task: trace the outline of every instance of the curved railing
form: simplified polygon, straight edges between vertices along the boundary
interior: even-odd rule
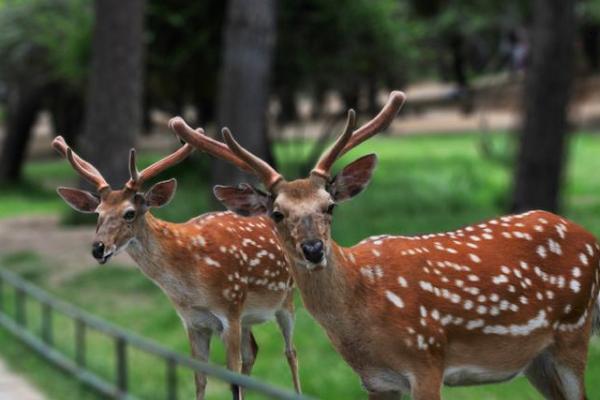
[[[182,368],[202,372],[209,376],[228,383],[241,386],[252,392],[274,399],[300,400],[309,398],[262,382],[247,376],[234,373],[222,367],[199,361],[167,349],[149,340],[129,332],[57,298],[6,269],[0,268],[0,325],[13,334],[35,351],[85,384],[104,395],[116,399],[135,399],[129,388],[127,348],[132,347],[161,359],[165,364],[166,400],[178,400],[178,389],[177,369]],[[86,365],[86,334],[87,330],[93,330],[113,339],[115,352],[115,382],[110,382],[92,371]],[[75,344],[74,359],[69,357],[54,345],[53,313],[60,313],[73,321],[75,332]],[[28,317],[26,303],[29,299],[36,301],[41,307],[41,331],[39,337],[28,329]],[[8,289],[12,289],[14,296],[14,309],[12,315],[7,310]]]

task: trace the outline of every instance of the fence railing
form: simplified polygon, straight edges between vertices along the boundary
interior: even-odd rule
[[[93,389],[110,398],[132,400],[137,398],[131,394],[128,376],[128,347],[132,347],[161,359],[165,365],[166,400],[178,400],[178,387],[177,370],[181,368],[204,373],[213,378],[232,384],[239,385],[252,392],[263,395],[269,398],[287,400],[304,400],[309,398],[270,385],[244,375],[234,373],[222,367],[197,360],[169,350],[149,340],[133,334],[57,298],[13,273],[0,267],[0,325],[45,358]],[[110,382],[87,367],[86,362],[86,336],[89,329],[98,332],[113,340],[115,355],[115,375],[114,382]],[[74,341],[74,358],[69,357],[54,345],[53,317],[55,313],[62,314],[72,321],[75,330]],[[28,316],[26,302],[32,300],[38,303],[41,311],[41,331],[39,337],[28,328]],[[7,310],[9,289],[13,290],[14,300],[13,317]]]

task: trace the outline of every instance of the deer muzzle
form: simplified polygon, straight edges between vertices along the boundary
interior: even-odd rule
[[[302,242],[301,247],[304,256],[306,260],[312,263],[317,264],[323,260],[324,256],[324,245],[322,241],[318,239],[305,240],[307,241]]]

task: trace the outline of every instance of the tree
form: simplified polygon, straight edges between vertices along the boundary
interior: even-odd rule
[[[217,108],[217,115],[219,126],[226,126],[230,128],[241,144],[261,158],[272,161],[267,133],[266,119],[273,54],[276,35],[276,17],[275,0],[231,0],[226,11],[226,23],[224,33],[224,43]],[[212,180],[221,184],[229,184],[241,182],[246,178],[236,167],[215,159],[212,168]]]
[[[0,182],[15,182],[21,179],[22,167],[31,133],[32,126],[40,110],[47,106],[52,112],[56,129],[67,138],[72,138],[79,130],[81,94],[87,70],[88,43],[91,21],[87,0],[25,0],[0,5],[0,90],[3,85],[7,95],[2,99],[6,113],[6,131],[0,155]]]
[[[543,209],[553,211],[559,209],[559,195],[565,156],[565,144],[568,127],[567,112],[574,71],[575,15],[575,0],[536,0],[534,6],[534,18],[531,47],[531,62],[527,71],[524,96],[524,121],[520,136],[520,148],[518,154],[513,201],[513,210]]]
[[[214,111],[223,34],[223,27],[227,2],[210,0],[206,1],[171,0],[167,2],[156,0],[148,2],[146,35],[148,39],[148,49],[146,59],[145,95],[147,106],[164,110],[172,114],[182,114],[185,105],[194,105],[198,114],[198,121],[203,125],[214,122],[215,118]]]
[[[377,88],[396,88],[405,82],[407,66],[416,53],[412,41],[421,35],[420,22],[414,23],[407,5],[396,0],[382,0],[378,1],[362,0],[340,3],[327,0],[306,0],[301,2],[293,0],[281,0],[279,4],[279,26],[276,50],[274,82],[274,91],[281,103],[282,108],[279,120],[284,123],[295,118],[294,101],[296,95],[311,96],[317,105],[318,110],[324,95],[330,90],[342,94],[346,106],[372,112],[379,108],[372,99]],[[364,109],[357,101],[364,90],[369,94]],[[322,117],[317,111],[315,116]]]
[[[110,185],[121,186],[129,176],[128,167],[126,162],[129,149],[134,145],[135,137],[140,128],[141,120],[142,85],[143,24],[145,0],[95,0],[95,24],[92,42],[92,58],[83,134],[80,141],[82,156],[98,167]]]
[[[6,103],[6,134],[3,142],[2,151],[0,155],[0,182],[18,182],[21,178],[23,162],[31,134],[31,130],[37,115],[41,108],[41,99],[44,88],[36,85],[27,85],[23,84],[17,85],[13,83],[8,91],[8,97]]]

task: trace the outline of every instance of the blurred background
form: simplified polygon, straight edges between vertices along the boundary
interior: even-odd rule
[[[356,109],[361,124],[377,113],[393,88],[407,92],[407,103],[391,127],[344,158],[345,162],[368,152],[377,152],[381,161],[368,191],[335,211],[334,236],[343,245],[352,245],[366,236],[384,233],[409,234],[450,230],[499,214],[539,208],[559,212],[600,236],[600,33],[600,0],[349,0],[190,0],[0,0],[0,264],[69,302],[179,352],[188,353],[187,337],[166,297],[138,271],[126,254],[99,268],[89,254],[94,221],[73,214],[55,193],[56,185],[81,185],[71,167],[50,150],[50,141],[60,133],[117,188],[126,182],[128,150],[134,146],[141,152],[139,165],[143,167],[180,146],[166,125],[169,118],[178,114],[216,138],[224,125],[229,127],[242,144],[278,167],[289,179],[305,175],[325,146],[341,131],[348,107]],[[329,399],[364,399],[358,379],[331,347],[326,337],[298,302],[297,340],[302,384],[308,394]],[[100,397],[37,357],[7,332],[0,330],[0,393],[23,389],[29,394],[5,398],[95,399]],[[163,175],[180,180],[176,200],[156,214],[171,221],[184,221],[200,213],[221,208],[212,200],[211,185],[245,181],[252,178],[204,154],[198,154]],[[291,389],[282,342],[273,323],[255,329],[260,350],[253,376]],[[444,390],[445,399],[540,399],[522,378],[508,384]],[[163,366],[147,362],[141,356],[130,360],[131,389],[142,398],[161,398]],[[91,337],[88,363],[99,375],[111,377],[113,361],[109,345]],[[592,340],[587,378],[589,399],[599,399],[600,342]],[[65,330],[55,344],[69,352],[74,339],[68,321],[54,321]],[[191,373],[181,373],[181,398],[190,398],[193,388]],[[209,398],[229,398],[226,386],[210,382]],[[213,361],[224,364],[222,344],[215,339]]]

